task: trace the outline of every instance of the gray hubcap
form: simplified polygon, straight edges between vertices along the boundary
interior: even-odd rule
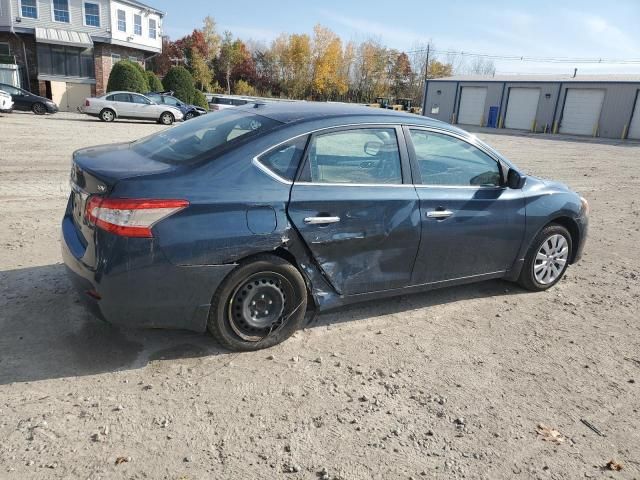
[[[171,114],[164,114],[162,117],[162,123],[167,125],[171,123],[172,121],[172,119]]]
[[[113,113],[110,111],[104,111],[102,115],[104,120],[107,121],[112,121],[114,117]]]
[[[544,286],[553,283],[564,271],[568,259],[569,249],[567,239],[562,235],[556,234],[549,237],[543,242],[538,251],[536,257],[533,267],[533,271],[536,281]]]

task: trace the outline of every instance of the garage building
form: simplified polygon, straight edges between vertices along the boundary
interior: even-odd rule
[[[535,132],[541,132],[623,139],[640,139],[640,75],[556,76],[538,75],[488,76],[457,76],[430,80],[426,83],[423,110],[425,115],[450,123],[471,126],[504,128]]]

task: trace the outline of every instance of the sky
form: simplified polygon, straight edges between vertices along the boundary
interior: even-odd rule
[[[281,0],[146,0],[149,4],[165,12],[164,33],[176,39],[200,27],[205,16],[210,15],[215,18],[220,31],[229,30],[238,38],[268,43],[281,33],[311,33],[314,25],[319,23],[333,30],[344,40],[363,41],[370,38],[378,40],[388,47],[406,51],[414,49],[417,44],[431,41],[439,51],[451,50],[485,54],[542,57],[625,59],[639,60],[636,64],[539,63],[518,61],[494,60],[498,73],[572,73],[575,67],[582,74],[605,73],[640,73],[640,0],[593,1],[589,0],[524,0],[514,1],[408,0],[384,1],[324,0],[320,2]]]

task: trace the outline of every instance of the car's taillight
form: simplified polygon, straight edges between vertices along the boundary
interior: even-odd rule
[[[85,106],[88,107],[90,106],[90,101],[87,99],[85,99]]]
[[[89,222],[104,230],[120,236],[149,238],[153,236],[151,229],[155,224],[169,216],[187,207],[190,203],[186,200],[168,199],[128,199],[106,198],[98,196],[92,196],[87,203],[86,217]]]

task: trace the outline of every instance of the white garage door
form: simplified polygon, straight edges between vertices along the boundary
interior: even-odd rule
[[[540,94],[540,89],[532,88],[510,88],[508,100],[507,111],[505,121],[505,127],[511,129],[532,130],[534,121],[536,117]]]
[[[627,138],[634,139],[640,139],[640,92],[636,101],[636,102],[630,126],[628,131]]]
[[[485,102],[486,102],[487,88],[485,87],[462,87],[458,119],[457,123],[467,125],[481,125],[483,122]]]
[[[598,123],[606,91],[598,89],[569,89],[568,88],[560,128],[560,133],[582,135],[593,135]]]

